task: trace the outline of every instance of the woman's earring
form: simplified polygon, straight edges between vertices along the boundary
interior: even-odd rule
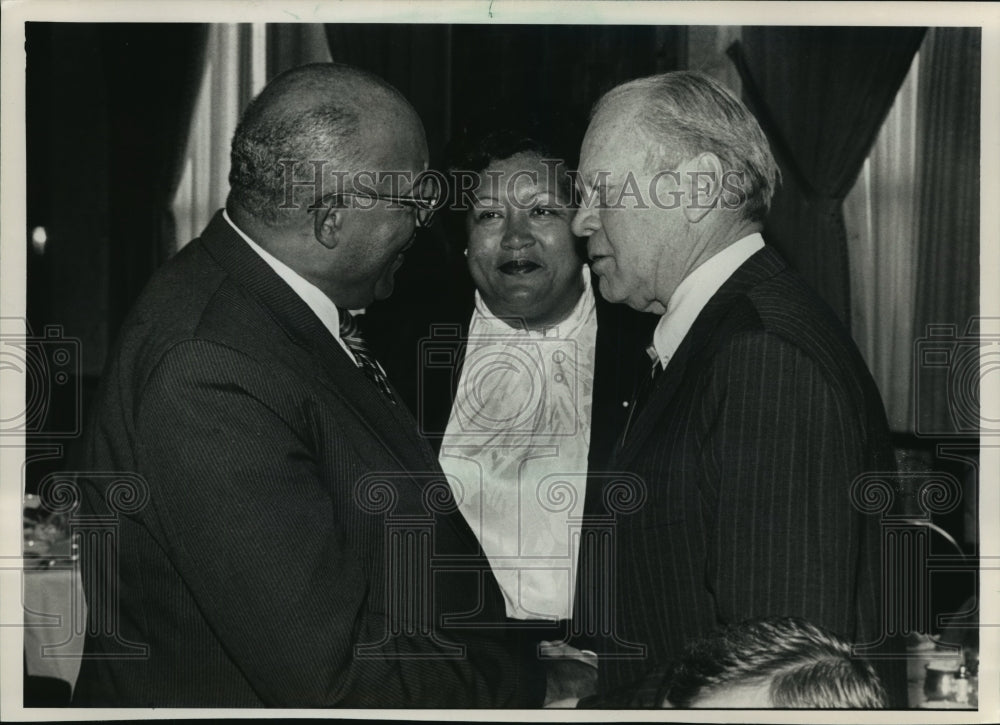
[[[468,249],[466,248],[463,252],[464,256],[467,257],[468,257]]]

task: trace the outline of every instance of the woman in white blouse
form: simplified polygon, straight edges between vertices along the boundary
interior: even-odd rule
[[[482,545],[504,594],[508,617],[536,630],[538,639],[559,639],[575,633],[568,625],[573,615],[580,528],[588,479],[603,468],[627,415],[636,376],[646,366],[641,353],[656,320],[605,302],[594,292],[582,242],[569,231],[576,207],[566,153],[546,139],[545,126],[538,121],[468,133],[453,145],[452,176],[462,190],[453,203],[464,219],[467,267],[475,287],[471,313],[462,315],[456,330],[458,356],[450,360],[449,413],[441,428],[439,458],[463,514]],[[439,395],[425,361],[422,395],[427,399]],[[571,134],[561,139],[573,145]],[[434,428],[422,420],[425,432]]]

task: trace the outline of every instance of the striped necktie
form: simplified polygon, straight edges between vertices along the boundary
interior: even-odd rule
[[[378,387],[391,403],[396,404],[396,399],[389,384],[387,377],[365,342],[361,333],[358,321],[348,310],[338,308],[340,320],[340,337],[353,354],[357,364],[371,381]]]

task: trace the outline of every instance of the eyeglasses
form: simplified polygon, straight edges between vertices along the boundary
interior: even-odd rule
[[[426,198],[422,196],[410,195],[398,195],[352,192],[341,192],[333,196],[346,196],[386,201],[403,205],[416,209],[417,227],[426,228],[430,227],[437,209],[438,198],[434,197]]]
[[[309,209],[314,210],[326,206],[329,200],[333,198],[346,196],[366,199],[386,201],[415,209],[417,228],[429,228],[433,221],[434,215],[440,207],[443,199],[439,182],[435,176],[431,175],[418,176],[413,187],[418,190],[416,194],[397,195],[362,192],[336,192],[324,197]]]

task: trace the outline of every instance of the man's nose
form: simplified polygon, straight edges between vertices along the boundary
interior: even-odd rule
[[[571,230],[576,237],[588,237],[600,229],[601,225],[600,217],[597,209],[595,203],[583,203],[577,210],[571,225]]]

